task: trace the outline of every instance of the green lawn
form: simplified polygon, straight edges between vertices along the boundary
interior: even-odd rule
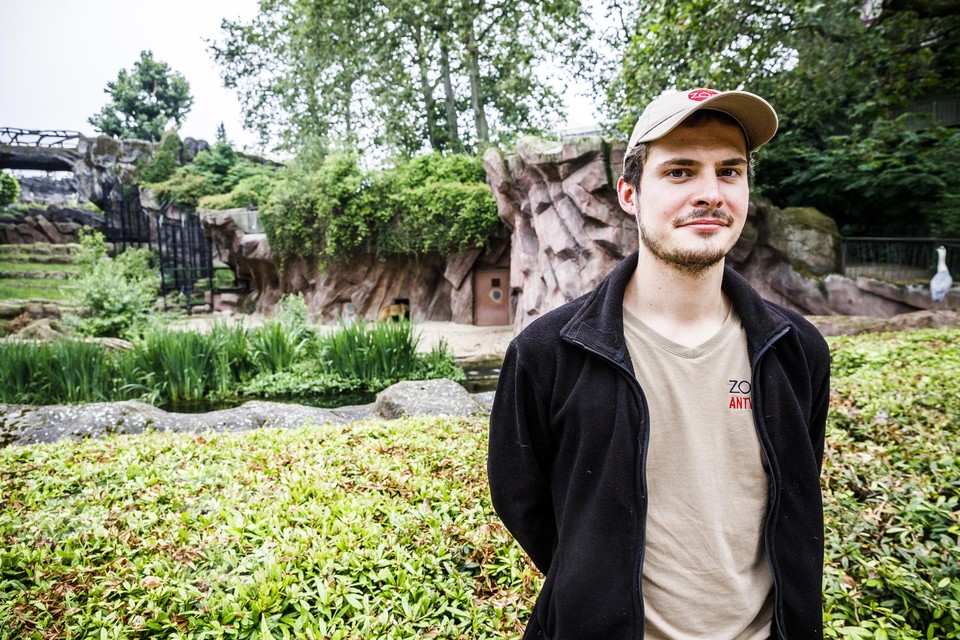
[[[45,280],[28,278],[24,279],[12,278],[0,278],[0,300],[39,300],[60,301],[71,300],[71,293],[74,287],[69,281],[59,280]]]

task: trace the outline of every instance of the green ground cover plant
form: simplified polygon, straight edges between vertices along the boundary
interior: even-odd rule
[[[78,638],[517,638],[542,580],[496,518],[489,502],[485,475],[486,421],[437,418],[358,422],[347,426],[310,425],[294,430],[265,429],[239,434],[150,434],[0,449],[0,638]],[[960,546],[960,460],[957,438],[960,397],[955,373],[960,367],[960,328],[831,339],[834,377],[823,474],[826,536],[824,624],[827,638],[960,638],[960,582],[957,551]]]
[[[485,425],[481,420],[373,421],[346,426],[309,426],[292,432],[267,429],[242,435],[156,436],[1,450],[0,460],[0,639],[60,637],[87,638],[500,638],[517,635],[517,614],[525,614],[535,574],[492,513],[484,484]]]
[[[823,479],[827,525],[825,587],[827,595],[825,614],[828,637],[896,638],[960,638],[960,438],[960,382],[960,327],[893,334],[867,335],[831,339],[834,393],[829,416]]]

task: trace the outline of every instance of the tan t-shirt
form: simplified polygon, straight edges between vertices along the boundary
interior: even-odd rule
[[[763,527],[767,509],[767,481],[764,458],[752,417],[751,373],[745,334],[738,316],[732,310],[717,335],[694,349],[675,344],[653,330],[624,308],[624,331],[633,365],[649,407],[650,429],[645,471],[648,501],[644,563],[642,569],[645,638],[678,640],[696,638],[752,640],[769,637],[772,617],[772,577],[763,542]]]

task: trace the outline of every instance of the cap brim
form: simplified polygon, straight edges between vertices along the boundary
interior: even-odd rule
[[[640,142],[649,142],[660,138],[676,128],[694,112],[704,109],[711,109],[726,113],[737,120],[746,135],[748,150],[753,151],[772,139],[778,128],[778,119],[776,113],[768,102],[755,94],[739,91],[730,91],[716,94],[693,105],[687,105],[666,118],[631,142],[627,149]]]

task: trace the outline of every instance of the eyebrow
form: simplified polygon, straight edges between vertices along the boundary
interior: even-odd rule
[[[701,163],[695,160],[682,158],[674,158],[665,161],[657,165],[657,169],[661,169],[669,167],[693,167],[700,166]],[[747,159],[741,157],[737,157],[720,161],[717,166],[724,167],[734,167],[748,165]]]

